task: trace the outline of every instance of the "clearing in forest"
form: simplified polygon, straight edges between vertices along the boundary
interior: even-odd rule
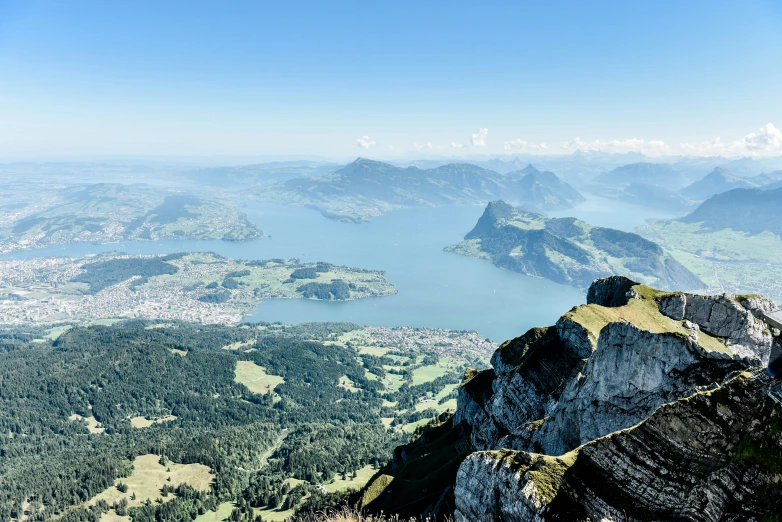
[[[174,495],[163,497],[160,491],[167,484],[175,487],[180,484],[185,483],[198,490],[207,490],[214,478],[208,466],[197,464],[179,464],[169,461],[164,465],[160,464],[160,456],[152,454],[137,456],[133,463],[133,470],[130,476],[116,479],[113,486],[89,500],[85,505],[90,506],[101,500],[105,500],[110,506],[122,499],[127,499],[129,507],[139,506],[147,499],[154,501],[159,498],[164,502],[173,499]],[[113,510],[103,516],[102,520],[129,520],[129,518],[118,517]],[[123,493],[118,490],[116,486],[121,483],[127,485],[127,491]],[[135,499],[130,499],[135,493]]]
[[[266,394],[273,393],[276,386],[286,381],[281,377],[267,374],[265,369],[251,361],[237,361],[236,365],[234,381],[244,385],[252,392],[258,394]]]

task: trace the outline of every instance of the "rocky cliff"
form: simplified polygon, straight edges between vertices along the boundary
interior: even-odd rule
[[[762,371],[777,332],[771,331],[757,318],[775,306],[761,296],[709,296],[659,291],[618,276],[596,281],[589,289],[587,304],[572,309],[550,328],[536,328],[504,344],[493,354],[491,370],[468,372],[459,391],[458,408],[453,418],[445,420],[398,453],[395,465],[385,469],[389,477],[403,467],[406,471],[395,484],[403,491],[415,482],[448,498],[458,521],[627,520],[760,520],[782,508],[782,410],[766,393],[769,382]],[[427,440],[460,462],[457,474],[442,472],[436,483],[425,479],[438,465],[419,444]],[[427,514],[445,511],[429,502]]]

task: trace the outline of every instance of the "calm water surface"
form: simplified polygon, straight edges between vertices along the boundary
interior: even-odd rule
[[[549,325],[570,308],[584,302],[584,295],[574,288],[496,268],[490,262],[442,252],[444,247],[458,242],[473,226],[483,211],[480,206],[463,206],[393,211],[366,224],[354,225],[326,219],[313,210],[293,207],[254,204],[246,209],[249,218],[271,237],[246,242],[198,241],[138,241],[96,245],[71,244],[9,254],[4,258],[23,258],[49,256],[77,256],[112,251],[140,254],[157,254],[190,251],[211,251],[235,259],[299,258],[303,261],[322,261],[360,268],[385,270],[387,277],[399,291],[398,295],[345,302],[329,302],[295,299],[263,301],[245,318],[249,321],[279,321],[287,323],[318,321],[350,321],[366,325],[434,327],[477,331],[483,336],[499,341],[519,335],[531,327]],[[591,199],[578,207],[557,215],[572,215],[596,225],[611,226],[630,231],[650,217],[659,217],[639,208],[611,207],[614,202]]]

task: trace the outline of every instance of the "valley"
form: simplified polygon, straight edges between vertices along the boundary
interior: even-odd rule
[[[782,303],[782,247],[780,220],[782,216],[782,189],[734,189],[713,196],[685,216],[670,220],[656,220],[638,229],[641,235],[657,242],[708,285],[710,292],[723,292],[736,293],[761,292]]]

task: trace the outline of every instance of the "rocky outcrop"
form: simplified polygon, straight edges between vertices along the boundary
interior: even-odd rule
[[[587,293],[587,304],[594,304],[606,307],[618,307],[626,305],[629,301],[629,299],[634,297],[632,290],[638,283],[622,276],[612,276],[604,279],[599,279],[592,283]]]
[[[537,328],[501,346],[491,360],[493,368],[461,388],[455,420],[471,425],[473,446],[479,450],[509,448],[560,455],[592,439],[633,425],[645,418],[660,405],[720,383],[730,372],[746,367],[756,355],[731,340],[744,340],[763,333],[751,313],[730,299],[724,306],[721,299],[688,298],[685,294],[661,294],[620,276],[596,281],[590,289],[588,305],[577,307],[561,318],[553,328]],[[711,314],[702,313],[705,304],[716,303]],[[724,341],[708,333],[727,334]],[[681,310],[678,317],[674,315],[677,305]]]
[[[579,376],[571,381],[532,438],[532,447],[551,455],[559,455],[600,436],[631,426],[644,419],[660,405],[691,394],[699,389],[719,382],[731,371],[740,369],[744,366],[725,353],[704,351],[693,339],[683,335],[671,333],[656,334],[641,330],[632,323],[611,323],[602,329],[596,351],[583,367]]]
[[[764,511],[753,487],[770,482],[768,471],[740,457],[741,443],[761,431],[757,423],[772,408],[756,378],[735,377],[747,368],[757,368],[772,346],[772,335],[757,316],[774,304],[760,296],[704,296],[656,291],[620,276],[595,281],[588,294],[588,304],[571,310],[551,328],[537,328],[500,346],[491,361],[494,370],[480,373],[481,380],[461,388],[455,421],[470,426],[472,446],[478,451],[467,457],[460,467],[454,492],[459,520],[704,520],[743,520],[741,512]]]
[[[457,521],[568,521],[585,520],[630,521],[652,520],[714,522],[725,520],[748,520],[775,512],[780,507],[777,487],[779,459],[776,445],[782,443],[779,433],[769,434],[768,422],[779,423],[771,402],[752,379],[741,375],[715,391],[697,394],[661,407],[646,420],[631,428],[595,440],[559,458],[509,450],[478,452],[469,456],[459,469],[455,490]],[[771,462],[761,460],[773,456]]]
[[[553,327],[535,328],[501,345],[491,359],[491,370],[468,372],[459,393],[457,410],[447,431],[440,434],[439,452],[418,450],[435,464],[446,455],[461,454],[459,468],[436,474],[440,481],[434,491],[453,499],[457,521],[666,521],[729,522],[759,519],[782,512],[782,408],[766,394],[769,384],[760,364],[772,347],[782,353],[782,342],[757,318],[775,306],[762,296],[706,296],[658,291],[620,276],[595,281],[588,294],[588,304],[571,309]],[[405,477],[406,486],[434,483],[431,471],[422,465]],[[441,516],[442,512],[428,508],[427,515]],[[390,491],[379,499],[401,495]]]
[[[725,339],[728,345],[738,354],[745,357],[756,357],[764,363],[768,362],[767,356],[773,338],[767,327],[758,317],[763,311],[769,311],[776,308],[770,299],[756,296],[746,297],[740,302],[734,296],[727,294],[712,296],[706,296],[691,294],[677,293],[661,297],[659,301],[661,313],[675,320],[686,320],[698,325],[699,329],[713,336]]]

